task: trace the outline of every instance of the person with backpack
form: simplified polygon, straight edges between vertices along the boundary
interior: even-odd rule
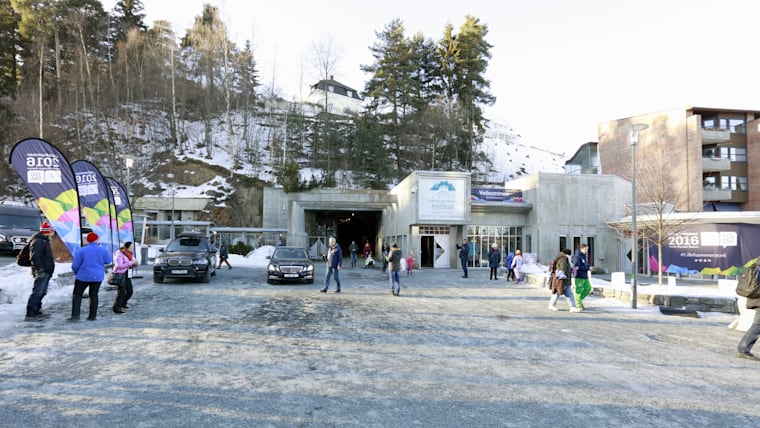
[[[551,288],[552,293],[548,309],[554,311],[558,311],[556,304],[559,297],[563,295],[569,300],[570,312],[580,312],[583,310],[576,307],[575,299],[573,293],[571,283],[572,268],[570,259],[571,251],[568,249],[563,249],[558,255],[552,263],[553,267],[552,273]]]
[[[112,257],[109,251],[97,244],[99,236],[91,231],[86,238],[88,245],[81,248],[75,253],[71,266],[72,270],[75,274],[75,280],[73,292],[71,317],[67,320],[72,321],[78,321],[80,317],[81,303],[85,289],[88,289],[89,303],[89,310],[87,320],[93,321],[97,319],[98,296],[100,286],[105,276],[105,266],[110,265],[113,261]]]
[[[514,258],[514,252],[510,251],[509,251],[506,258],[505,263],[505,267],[507,271],[506,276],[506,281],[509,282],[509,281],[514,279],[514,271],[512,267],[512,263]]]
[[[737,294],[747,298],[746,309],[755,309],[755,315],[752,323],[739,343],[737,349],[739,357],[757,361],[760,361],[760,357],[750,352],[760,336],[760,271],[756,265],[748,269],[740,277],[737,289]]]
[[[389,265],[391,280],[391,294],[395,296],[400,296],[400,276],[402,253],[396,242],[392,242],[386,259]]]
[[[50,237],[54,234],[55,230],[51,224],[46,221],[41,224],[38,232],[31,237],[29,247],[29,259],[31,263],[31,272],[34,279],[33,289],[27,304],[26,319],[38,319],[47,316],[41,311],[42,301],[47,292],[49,282],[55,269],[55,263],[50,242]]]

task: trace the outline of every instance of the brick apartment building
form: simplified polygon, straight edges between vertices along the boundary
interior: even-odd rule
[[[639,135],[639,142],[636,150],[637,168],[637,180],[642,180],[642,170],[638,165],[644,164],[658,156],[663,156],[670,161],[665,182],[684,195],[676,207],[677,211],[760,211],[760,124],[760,111],[735,110],[697,107],[687,107],[600,123],[598,127],[598,156],[603,173],[617,175],[627,180],[631,180],[632,150],[630,139],[630,131],[633,124],[649,125]]]

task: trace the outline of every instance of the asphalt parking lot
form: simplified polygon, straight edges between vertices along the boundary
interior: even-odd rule
[[[742,333],[726,328],[731,317],[724,313],[697,319],[663,315],[651,308],[630,309],[626,304],[592,296],[585,313],[570,313],[562,300],[558,312],[547,311],[548,291],[536,287],[488,280],[488,270],[475,271],[465,280],[456,269],[416,271],[411,279],[403,275],[401,297],[391,297],[387,279],[379,269],[342,269],[342,293],[318,293],[325,272],[321,265],[314,285],[266,285],[264,268],[237,266],[231,270],[221,269],[209,284],[175,283],[153,284],[149,276],[135,280],[135,295],[126,314],[107,312],[114,291],[102,290],[98,321],[66,322],[68,303],[46,307],[52,316],[42,322],[23,322],[0,334],[0,426],[48,427],[311,426],[490,426],[636,427],[755,426],[760,415],[756,394],[760,363],[735,358],[735,349]]]

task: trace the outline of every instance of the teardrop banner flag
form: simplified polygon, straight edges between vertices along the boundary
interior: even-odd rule
[[[115,216],[119,243],[130,242],[134,243],[134,239],[133,222],[130,202],[125,188],[121,183],[110,177],[105,177],[106,182],[111,192],[112,202],[115,209]]]
[[[66,158],[54,145],[44,140],[36,138],[27,138],[16,143],[11,151],[9,162],[25,183],[40,209],[54,228],[59,237],[65,244],[72,256],[81,248],[81,224],[77,186],[73,171]]]
[[[110,190],[98,168],[90,162],[85,160],[78,160],[70,164],[74,172],[78,190],[80,207],[84,221],[83,225],[88,227],[99,236],[99,244],[113,253],[114,250],[111,215]]]

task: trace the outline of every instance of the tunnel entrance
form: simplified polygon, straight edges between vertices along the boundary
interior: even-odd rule
[[[359,247],[360,255],[365,242],[369,241],[374,251],[382,213],[381,211],[331,210],[306,210],[304,214],[305,218],[305,226],[308,236],[309,249],[313,256],[317,255],[321,257],[326,249],[326,245],[330,237],[335,237],[341,248],[345,257],[349,255],[348,248],[353,240]]]

